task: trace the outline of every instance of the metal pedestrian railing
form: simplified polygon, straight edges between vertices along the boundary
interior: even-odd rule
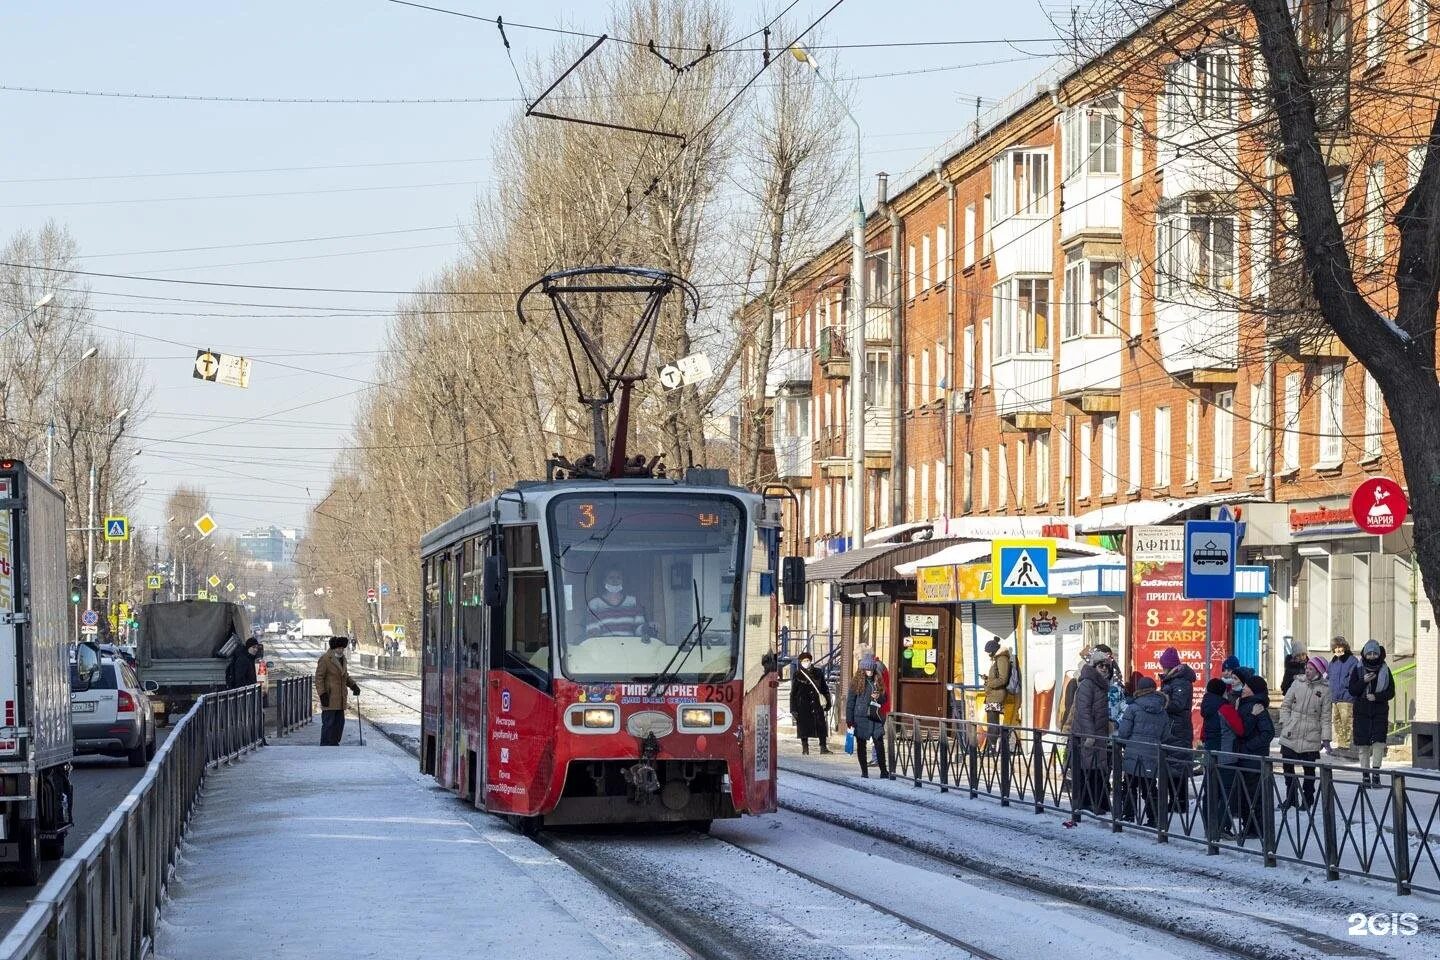
[[[419,677],[421,673],[421,657],[378,656],[371,654],[359,654],[359,660],[361,667]]]
[[[301,726],[309,723],[313,716],[313,691],[314,677],[310,675],[281,677],[275,685],[276,715],[276,736],[282,736]]]
[[[886,723],[886,746],[892,778],[938,786],[941,792],[960,791],[997,798],[1002,806],[1026,805],[1036,813],[1063,812],[1073,820],[1094,819],[1119,832],[1128,829],[1150,833],[1160,843],[1187,842],[1202,846],[1209,855],[1228,850],[1261,857],[1267,868],[1284,861],[1324,870],[1328,880],[1350,875],[1393,882],[1398,893],[1440,893],[1440,775],[1388,769],[1370,773],[1379,786],[1366,786],[1362,767],[1180,748],[1108,737],[1076,738],[1058,731],[892,713]],[[1144,775],[1126,773],[1126,749],[1131,751],[1131,768]]]
[[[63,862],[0,944],[0,960],[142,960],[153,947],[159,908],[181,839],[207,771],[265,743],[261,687],[254,685],[202,696],[177,724],[138,783],[78,851]]]

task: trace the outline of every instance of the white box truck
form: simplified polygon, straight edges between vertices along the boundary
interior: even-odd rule
[[[71,698],[72,678],[66,554],[65,497],[18,461],[0,459],[0,788],[0,878],[32,886],[39,881],[40,860],[62,857],[73,812]],[[76,646],[75,683],[87,688],[99,672],[98,650],[90,644]]]
[[[327,640],[334,634],[330,619],[323,618],[306,618],[301,620],[300,638],[304,640]]]

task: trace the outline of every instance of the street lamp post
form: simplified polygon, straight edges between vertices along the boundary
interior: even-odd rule
[[[6,329],[0,336],[2,338],[25,323],[38,312],[54,300],[54,291],[46,293],[38,300],[33,305],[26,315]]]
[[[53,482],[53,459],[56,428],[53,416],[49,422],[47,429],[46,468],[46,480]],[[78,360],[68,366],[62,371],[57,379],[62,380],[85,361],[95,356],[98,352],[98,347],[92,346],[83,353]]]
[[[850,287],[850,322],[847,330],[851,360],[850,407],[851,500],[850,511],[851,550],[863,547],[865,524],[864,461],[865,441],[864,435],[866,358],[865,347],[865,217],[863,201],[862,128],[840,92],[820,70],[812,54],[798,45],[790,47],[792,56],[809,67],[842,108],[855,129],[855,163],[856,189],[852,236],[852,273]]]

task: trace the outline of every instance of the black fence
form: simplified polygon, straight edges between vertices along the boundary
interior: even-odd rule
[[[999,799],[1001,806],[1025,805],[1038,814],[1061,813],[1075,820],[1098,820],[1116,832],[1139,829],[1160,841],[1194,843],[1213,855],[1224,849],[1260,857],[1268,867],[1284,861],[1323,870],[1329,879],[1352,875],[1393,882],[1399,894],[1440,891],[1440,775],[1392,770],[1368,771],[1379,785],[1365,785],[1361,767],[1167,747],[1109,737],[1077,738],[1055,731],[893,713],[887,720],[886,743],[893,778]],[[1130,767],[1144,775],[1126,773],[1126,749],[1132,751]]]
[[[261,687],[256,685],[205,695],[186,713],[157,752],[144,776],[79,851],[63,862],[0,944],[0,960],[69,960],[73,958],[105,958],[109,960],[140,960],[151,953],[163,893],[186,825],[208,770],[264,743]]]
[[[371,669],[417,677],[421,676],[421,657],[378,656],[364,653],[359,655],[360,666]]]
[[[282,677],[275,684],[276,720],[277,736],[282,736],[310,722],[314,713],[313,692],[314,676],[308,675]]]

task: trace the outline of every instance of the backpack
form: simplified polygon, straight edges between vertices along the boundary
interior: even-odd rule
[[[1008,694],[1018,697],[1021,693],[1021,679],[1020,672],[1012,660],[1009,675],[1007,682],[1007,690]]]

